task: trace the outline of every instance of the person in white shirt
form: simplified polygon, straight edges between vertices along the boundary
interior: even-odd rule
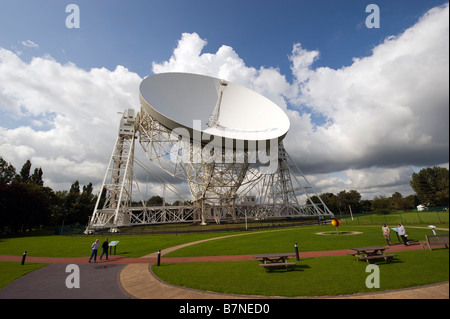
[[[94,263],[96,263],[97,253],[99,245],[99,239],[95,239],[97,240],[91,245],[91,255],[89,259],[89,264],[94,256]]]
[[[390,229],[384,222],[382,225],[382,231],[383,235],[386,240],[388,245],[390,246],[391,245],[390,236]]]
[[[403,225],[399,224],[398,225],[398,233],[401,237],[405,246],[408,246],[408,241],[406,231]]]

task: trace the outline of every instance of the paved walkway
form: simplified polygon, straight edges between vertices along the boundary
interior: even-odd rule
[[[77,264],[80,270],[80,289],[75,288],[69,289],[66,286],[66,280],[70,273],[66,271],[66,266],[73,261],[67,260],[63,263],[61,259],[61,262],[53,263],[29,273],[12,282],[7,286],[0,290],[0,299],[105,299],[130,299],[134,297],[130,295],[122,288],[119,279],[120,273],[126,265],[122,264],[104,263],[91,264],[87,263],[81,263]]]
[[[27,298],[47,298],[58,299],[81,298],[96,299],[100,298],[117,299],[127,298],[150,299],[198,299],[269,298],[258,296],[247,296],[222,294],[191,289],[171,285],[162,281],[154,275],[151,269],[151,265],[157,262],[157,252],[140,258],[130,258],[112,255],[108,261],[104,260],[94,263],[88,263],[88,257],[71,258],[37,257],[28,256],[25,262],[34,262],[51,263],[49,265],[23,276],[0,290],[0,299]],[[337,296],[331,298],[350,299],[449,299],[449,284],[447,282],[427,286],[386,292]],[[161,262],[173,263],[184,262],[227,261],[254,260],[252,255],[217,256],[195,257],[164,257],[165,254],[180,248],[206,241],[218,239],[224,237],[219,237],[172,247],[161,252]],[[68,289],[65,285],[65,281],[69,273],[64,270],[68,264],[77,264],[80,268],[81,285],[80,289]],[[352,250],[334,250],[332,251],[300,252],[300,258],[347,255]],[[422,249],[419,244],[406,246],[400,245],[393,245],[388,248],[387,252]],[[21,262],[22,256],[0,256],[0,260]]]

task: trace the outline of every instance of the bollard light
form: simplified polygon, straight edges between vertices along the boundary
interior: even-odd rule
[[[24,265],[26,257],[27,251],[24,251],[21,263],[21,265]]]
[[[161,250],[158,250],[157,261],[157,266],[160,266],[161,252]]]
[[[299,261],[300,259],[299,260],[299,255],[298,246],[296,242],[295,244],[295,248],[296,260]]]

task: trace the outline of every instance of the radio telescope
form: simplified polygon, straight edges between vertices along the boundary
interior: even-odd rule
[[[277,217],[333,215],[322,201],[308,205],[299,205],[296,192],[300,191],[308,198],[312,187],[301,172],[290,159],[283,145],[283,140],[288,132],[290,124],[287,116],[275,103],[261,95],[240,85],[212,77],[186,73],[163,73],[147,77],[139,84],[140,112],[136,113],[133,109],[124,110],[120,123],[118,135],[101,188],[99,197],[88,227],[93,228],[110,228],[114,230],[121,226],[175,222],[199,222],[204,224],[212,220],[218,223],[222,220],[229,219],[235,220],[243,217],[261,219]],[[172,176],[188,182],[191,197],[189,203],[177,206],[158,206],[146,207],[142,198],[140,207],[131,206],[134,191],[140,194],[133,167],[135,162],[142,167],[146,165],[134,158],[135,140],[138,140],[149,161]],[[293,164],[298,172],[292,171]]]

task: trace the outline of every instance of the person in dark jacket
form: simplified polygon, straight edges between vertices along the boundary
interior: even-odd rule
[[[108,249],[109,247],[108,238],[106,238],[102,245],[102,254],[100,256],[100,260],[101,260],[103,255],[105,254],[106,256],[106,260],[108,260]]]

